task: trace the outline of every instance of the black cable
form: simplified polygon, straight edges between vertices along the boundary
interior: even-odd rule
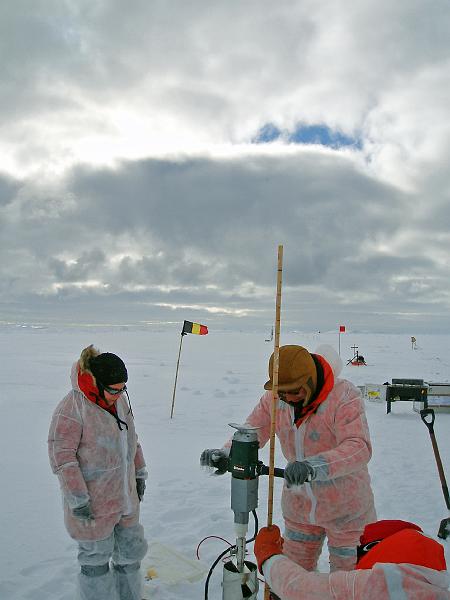
[[[208,593],[209,581],[213,571],[216,566],[223,556],[230,552],[230,553],[238,547],[233,545],[221,553],[214,562],[211,567],[208,573],[205,584],[205,591],[204,600],[208,600]],[[255,540],[258,532],[258,518],[255,510],[251,510],[254,518],[255,524],[254,536],[250,539],[246,540],[245,545]]]
[[[235,547],[236,549],[236,545],[235,545],[228,548],[220,554],[214,562],[209,571],[205,584],[205,594],[204,596],[205,600],[208,600],[208,593],[209,581],[213,571],[216,566],[222,557],[229,552],[231,552]]]

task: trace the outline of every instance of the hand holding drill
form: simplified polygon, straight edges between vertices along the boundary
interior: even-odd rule
[[[94,519],[90,503],[88,502],[81,506],[72,509],[72,514],[79,520],[87,523]]]
[[[295,461],[289,463],[286,467],[284,472],[284,476],[288,489],[292,486],[305,484],[305,482],[309,482],[314,480],[316,475],[314,468],[306,461]]]
[[[228,454],[224,450],[220,449],[205,449],[202,453],[200,457],[200,465],[204,467],[208,467],[216,469],[214,475],[221,475],[227,472],[228,466]]]

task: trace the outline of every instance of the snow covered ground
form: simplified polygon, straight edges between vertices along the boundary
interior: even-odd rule
[[[76,546],[64,530],[57,478],[51,473],[47,456],[47,433],[52,411],[69,388],[69,369],[83,347],[92,343],[104,351],[112,351],[124,358],[129,370],[129,389],[138,431],[151,473],[141,515],[149,542],[159,540],[195,560],[197,546],[206,536],[217,535],[234,543],[229,474],[216,478],[199,469],[199,455],[205,447],[219,447],[233,432],[227,423],[243,421],[261,395],[272,345],[263,341],[268,333],[219,332],[210,327],[209,336],[188,335],[184,338],[179,373],[174,418],[169,418],[181,326],[175,327],[85,327],[37,328],[0,325],[2,364],[0,375],[0,402],[2,425],[0,440],[1,491],[0,502],[1,559],[0,564],[0,598],[6,600],[74,600],[77,571]],[[379,518],[401,518],[419,523],[425,530],[435,536],[440,520],[448,516],[427,429],[409,402],[395,403],[389,416],[384,403],[365,402],[373,445],[373,457],[369,465]],[[346,366],[342,375],[356,384],[381,383],[396,378],[421,378],[429,382],[450,381],[450,335],[417,336],[417,349],[412,351],[410,335],[345,334],[341,335],[341,354],[344,361],[352,356],[351,346],[356,344],[368,363],[365,367]],[[198,582],[167,585],[156,579],[149,584],[149,597],[156,600],[203,599],[204,578]],[[435,431],[444,467],[450,481],[450,413],[436,413]],[[313,351],[320,342],[338,346],[337,333],[305,334],[282,331],[281,344],[298,343]],[[219,539],[207,538],[198,549],[201,561],[209,566],[227,545]],[[220,564],[211,578],[209,599],[220,600],[222,571]],[[259,518],[262,525],[266,519],[267,478],[261,477]],[[274,522],[282,524],[279,503],[281,480],[276,480]],[[327,571],[327,556],[325,550],[319,564],[321,571]],[[277,451],[276,466],[284,466],[282,455]],[[265,448],[260,455],[267,465],[268,453]]]

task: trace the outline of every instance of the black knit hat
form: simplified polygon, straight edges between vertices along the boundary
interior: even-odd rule
[[[102,353],[90,359],[89,367],[97,382],[107,386],[113,384],[127,382],[128,378],[127,370],[125,365],[121,358],[112,353]]]

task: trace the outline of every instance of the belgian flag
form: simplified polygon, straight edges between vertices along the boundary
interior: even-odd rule
[[[190,322],[185,320],[184,322],[183,329],[181,335],[183,336],[190,333],[193,334],[204,335],[208,334],[208,330],[207,326],[196,323]]]

